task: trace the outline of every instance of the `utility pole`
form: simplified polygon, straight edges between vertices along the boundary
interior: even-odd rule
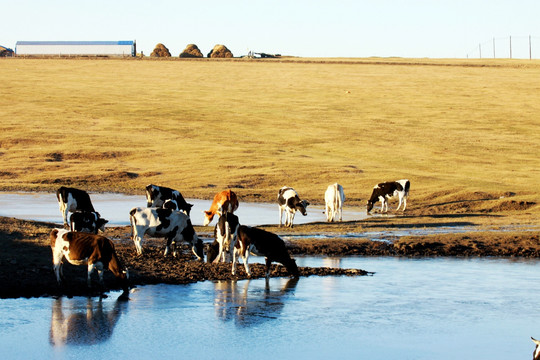
[[[494,59],[496,58],[495,45],[495,38],[493,38],[493,55]]]
[[[509,40],[510,39],[509,43],[510,47],[510,59],[512,59],[512,37],[510,36]]]
[[[531,35],[529,35],[529,55],[531,61],[532,59],[532,48]]]

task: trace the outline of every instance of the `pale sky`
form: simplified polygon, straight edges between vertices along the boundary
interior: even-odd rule
[[[529,35],[532,36],[532,58],[540,58],[540,0],[369,0],[334,0],[330,1],[310,0],[204,0],[200,1],[146,0],[101,0],[87,1],[65,0],[34,1],[18,0],[0,0],[0,45],[14,49],[17,41],[97,41],[136,40],[137,50],[149,55],[157,43],[163,43],[175,57],[190,43],[196,44],[205,55],[217,44],[225,44],[236,56],[245,55],[250,51],[307,57],[353,57],[390,56],[421,58],[478,58],[481,43],[482,57],[493,58],[493,38],[497,57],[509,57],[510,35],[512,39],[512,58],[529,58]]]

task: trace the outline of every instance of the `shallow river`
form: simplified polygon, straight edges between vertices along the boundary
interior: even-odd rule
[[[51,222],[61,224],[63,220],[59,208],[55,193],[0,193],[0,216],[15,217],[21,219]],[[108,226],[129,225],[129,211],[135,206],[146,207],[146,199],[144,195],[130,195],[107,193],[91,193],[90,196],[95,209],[99,212],[101,216],[109,221]],[[277,224],[279,220],[278,204],[240,202],[239,208],[236,212],[242,224],[250,226],[272,224]],[[194,225],[202,225],[204,217],[202,211],[210,209],[211,200],[185,199],[189,203],[194,204],[191,213],[191,218]],[[326,221],[323,206],[309,206],[307,217],[297,213],[294,220],[294,224],[322,221]],[[364,208],[344,207],[343,221],[366,219],[367,215]],[[215,218],[213,224],[217,223]]]
[[[116,302],[117,291],[104,300],[80,298],[49,298],[0,300],[0,345],[3,359],[74,358],[101,358],[108,353],[118,359],[181,358],[214,359],[529,359],[534,347],[529,336],[540,337],[540,305],[540,264],[538,260],[466,259],[433,258],[429,259],[380,258],[297,258],[300,266],[338,266],[363,269],[376,272],[374,276],[360,277],[308,277],[294,281],[284,278],[273,278],[266,284],[264,279],[233,282],[205,282],[188,285],[167,285],[145,286],[134,289],[128,302]]]

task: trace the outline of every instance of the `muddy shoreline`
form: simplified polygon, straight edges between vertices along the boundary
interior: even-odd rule
[[[339,235],[351,231],[361,231],[386,228],[390,226],[407,228],[414,226],[406,217],[398,219],[374,219],[369,221],[334,224],[319,223],[302,225],[287,230],[273,226],[264,226],[267,230],[275,232],[285,238],[289,235],[302,234],[302,239],[288,240],[287,244],[293,257],[309,255],[340,257],[345,256],[401,256],[412,257],[435,256],[488,256],[540,258],[540,231],[481,231],[420,236],[402,236],[391,242],[344,238]],[[0,241],[2,248],[0,255],[0,298],[55,296],[99,296],[96,283],[91,293],[86,286],[86,267],[65,266],[64,271],[66,278],[65,286],[59,287],[52,272],[51,253],[48,235],[57,225],[49,223],[19,220],[14,218],[0,217]],[[233,277],[230,272],[230,264],[209,264],[196,261],[185,244],[181,255],[176,258],[163,256],[163,239],[145,239],[144,245],[146,252],[142,257],[135,256],[134,246],[130,239],[130,227],[109,227],[104,235],[113,240],[118,253],[129,269],[131,285],[136,286],[161,283],[170,284],[183,284],[208,280],[238,280],[247,278],[242,265],[238,266],[237,275]],[[300,276],[355,276],[370,275],[371,270],[300,267]],[[251,262],[252,278],[264,278],[264,265]],[[108,270],[105,274],[105,284],[108,289],[119,289],[112,274]],[[287,273],[281,265],[273,264],[271,277],[288,277]],[[194,227],[200,237],[210,239],[212,228]],[[331,234],[323,239],[317,238],[320,233]]]

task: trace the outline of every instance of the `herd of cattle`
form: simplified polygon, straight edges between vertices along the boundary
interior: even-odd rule
[[[88,287],[91,283],[91,275],[94,270],[98,271],[100,282],[103,286],[103,270],[108,269],[121,281],[125,293],[128,288],[128,275],[115,251],[113,242],[104,236],[98,235],[98,231],[104,231],[107,223],[94,208],[87,192],[76,188],[60,187],[56,193],[65,228],[53,230],[50,235],[54,270],[58,283],[61,283],[63,259],[74,265],[88,265]],[[238,218],[234,213],[239,205],[237,195],[232,190],[225,190],[216,194],[209,210],[204,211],[204,226],[208,226],[217,214],[218,220],[214,230],[214,242],[207,247],[207,262],[226,262],[232,257],[232,274],[235,275],[238,257],[242,258],[247,276],[251,275],[248,260],[250,254],[266,257],[266,275],[269,276],[271,262],[278,262],[284,265],[289,273],[295,277],[299,277],[299,270],[294,260],[290,256],[283,240],[275,234],[258,228],[241,225]],[[133,207],[129,213],[133,240],[138,256],[143,253],[142,241],[145,234],[166,239],[165,256],[170,252],[176,257],[176,244],[183,240],[190,244],[194,255],[200,260],[204,260],[203,243],[198,237],[190,219],[192,204],[187,203],[179,191],[151,184],[146,187],[147,207]],[[381,211],[388,211],[388,199],[395,196],[399,198],[398,211],[403,202],[403,212],[406,208],[410,185],[409,179],[377,184],[373,189],[372,194],[367,203],[367,211],[370,212],[377,201],[381,201]],[[301,199],[293,188],[284,186],[278,191],[279,219],[279,226],[283,226],[283,213],[285,213],[284,226],[292,227],[296,211],[306,216],[309,202]],[[329,186],[325,193],[325,213],[329,222],[342,221],[342,208],[345,198],[343,187],[337,183]],[[72,213],[68,224],[68,212]]]

